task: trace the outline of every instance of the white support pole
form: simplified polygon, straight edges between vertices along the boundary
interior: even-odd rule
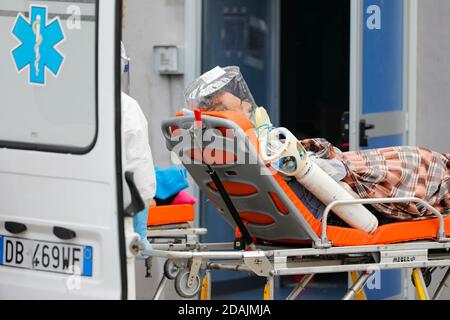
[[[184,78],[185,87],[201,75],[202,61],[201,62],[202,52],[202,0],[185,0],[185,4],[184,8],[185,12],[184,16],[185,24],[185,28],[184,61],[185,71]],[[191,192],[192,192],[195,198],[200,199],[200,191],[195,182],[190,179]],[[200,200],[196,206],[196,217],[194,222],[195,226],[199,226],[200,222],[199,215],[200,217],[200,205],[199,207]]]
[[[359,125],[361,109],[362,96],[362,32],[361,28],[362,22],[362,0],[351,0],[351,8],[350,41],[351,45],[350,52],[350,117],[350,130],[349,132],[350,150],[358,150],[360,145],[359,136]]]
[[[417,67],[418,45],[418,0],[409,0],[405,2],[405,53],[404,57],[405,63],[405,73],[406,77],[405,82],[405,105],[408,116],[406,120],[407,121],[408,135],[407,137],[409,145],[414,146],[417,144],[417,138],[416,134],[417,128]]]

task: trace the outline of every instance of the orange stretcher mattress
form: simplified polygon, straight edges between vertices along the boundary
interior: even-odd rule
[[[328,237],[334,246],[349,246],[380,245],[423,240],[431,240],[436,239],[439,227],[439,219],[426,219],[428,220],[405,222],[401,222],[380,226],[374,234],[368,234],[357,229],[329,226],[327,230]],[[285,193],[317,235],[320,237],[322,225],[321,221],[317,219],[313,215],[292,190],[280,174],[274,172],[274,177]],[[254,130],[249,130],[250,121],[239,113],[226,111],[227,112],[209,112],[204,114],[230,120],[239,125],[253,144],[257,143],[256,135]],[[259,215],[246,212],[240,212],[241,216],[245,221],[261,225],[273,223],[273,221]],[[226,185],[227,192],[233,194],[242,192],[242,187],[234,185]],[[450,237],[450,216],[445,219],[446,234]],[[287,239],[279,239],[278,243],[304,243],[304,241],[299,241]]]
[[[436,239],[439,228],[439,219],[428,219],[422,221],[400,222],[384,225],[379,227],[376,232],[370,235],[362,231],[356,229],[339,227],[329,226],[327,230],[327,236],[335,246],[379,245],[406,242],[420,240],[427,240]],[[276,173],[275,177],[282,188],[304,217],[317,235],[321,237],[322,229],[322,225],[321,221],[317,220],[301,201],[280,175]],[[446,225],[446,233],[450,236],[450,217],[445,219]]]
[[[194,206],[190,205],[171,205],[167,206],[163,206],[153,207],[149,209],[148,222],[148,226],[156,226],[176,224],[183,224],[193,222],[195,217],[195,213]]]

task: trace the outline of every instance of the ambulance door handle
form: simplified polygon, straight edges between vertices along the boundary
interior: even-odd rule
[[[28,230],[25,224],[14,222],[5,222],[5,229],[10,233],[15,235],[20,234]]]
[[[125,171],[125,179],[129,188],[129,189],[131,196],[131,203],[125,210],[125,216],[128,217],[133,217],[135,216],[146,208],[141,196],[136,185],[134,178],[134,174],[131,172],[127,171],[126,173]]]
[[[76,232],[72,230],[60,227],[54,227],[53,230],[54,235],[60,239],[63,240],[70,240],[76,238]]]

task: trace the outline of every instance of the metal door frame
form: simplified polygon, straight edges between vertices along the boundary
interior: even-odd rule
[[[203,7],[203,1],[195,0],[185,0],[184,8],[185,32],[184,64],[185,68],[184,81],[184,86],[186,87],[201,75],[202,55],[202,36],[203,14],[202,15]],[[190,177],[189,181],[191,191],[196,199],[200,199],[200,190]],[[196,206],[196,210],[194,225],[199,226],[200,224],[200,210],[201,206],[199,201]]]
[[[412,145],[416,145],[417,99],[417,34],[418,4],[417,0],[408,0],[404,2],[404,50],[403,54],[404,68],[403,100],[406,116],[406,120],[405,128],[407,132],[406,139],[407,144]],[[360,145],[359,136],[359,123],[361,115],[362,91],[362,56],[363,44],[362,39],[363,33],[361,27],[363,20],[362,10],[364,0],[351,0],[351,31],[350,41],[351,45],[350,52],[350,150],[358,150]]]
[[[405,143],[412,145],[416,145],[417,109],[417,68],[418,4],[418,0],[404,0],[404,29],[403,62],[404,66],[403,71],[403,101],[406,117],[405,121],[406,137]],[[359,150],[360,140],[359,142],[360,131],[359,123],[361,116],[363,69],[362,71],[363,43],[363,33],[362,26],[364,17],[362,12],[364,0],[351,0],[351,31],[350,41],[351,45],[350,52],[350,150]],[[411,270],[403,270],[402,275],[402,285],[403,291],[400,297],[405,298],[411,297],[414,293],[414,289],[410,281]]]

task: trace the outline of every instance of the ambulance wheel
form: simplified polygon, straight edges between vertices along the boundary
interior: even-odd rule
[[[176,278],[175,283],[175,287],[176,291],[181,297],[189,299],[195,297],[199,292],[201,288],[201,280],[199,275],[196,276],[191,287],[190,288],[188,284],[189,274],[190,274],[189,270],[185,270],[181,272],[180,272]]]
[[[180,271],[180,269],[176,264],[174,261],[169,259],[169,260],[166,261],[164,265],[164,276],[170,280],[175,280],[178,275]]]

